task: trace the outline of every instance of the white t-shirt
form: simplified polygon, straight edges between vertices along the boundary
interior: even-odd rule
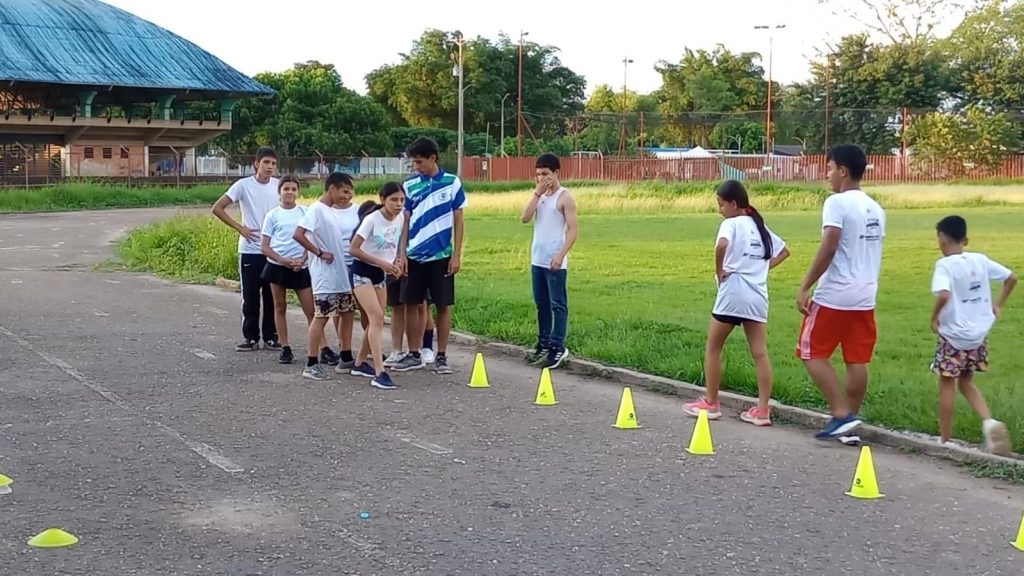
[[[715,241],[725,238],[728,242],[722,267],[729,275],[718,287],[718,293],[713,310],[714,314],[740,317],[760,322],[767,322],[768,312],[768,287],[767,282],[771,260],[764,259],[766,250],[755,222],[752,217],[744,215],[725,219],[721,224]],[[771,241],[771,258],[777,257],[785,247],[785,242],[769,229]]]
[[[353,260],[349,250],[351,239],[355,232],[359,224],[358,206],[354,205],[344,209],[334,208],[339,217],[341,225],[341,231],[344,241],[344,259],[347,266],[351,267]]]
[[[299,225],[307,231],[307,237],[322,251],[330,252],[335,258],[329,264],[314,253],[309,254],[309,267],[314,295],[325,295],[351,292],[348,270],[344,257],[344,243],[339,211],[317,199],[307,210]]]
[[[932,281],[932,292],[936,295],[943,291],[950,292],[950,298],[939,314],[939,334],[957,349],[966,351],[977,348],[983,344],[995,321],[992,305],[992,298],[990,281],[1004,281],[1012,274],[1011,270],[979,253],[964,252],[939,259],[936,263]]]
[[[366,216],[355,234],[364,239],[361,249],[369,255],[389,262],[394,262],[398,253],[398,248],[404,223],[405,213],[399,213],[394,219],[389,221],[379,209]],[[376,262],[365,262],[376,267]]]
[[[262,226],[262,235],[270,238],[270,248],[281,257],[291,259],[301,259],[306,251],[293,237],[296,227],[305,215],[306,208],[298,204],[290,209],[286,209],[280,206],[273,209],[268,212]]]
[[[851,190],[840,193],[834,193],[825,200],[822,213],[823,234],[825,227],[837,227],[841,229],[841,236],[837,250],[830,265],[818,281],[812,300],[820,305],[839,310],[874,310],[876,303],[886,225],[886,215],[881,206],[861,190]]]
[[[279,205],[279,197],[278,193],[279,179],[272,176],[266,184],[259,183],[254,175],[239,180],[232,184],[225,194],[234,203],[239,203],[243,226],[255,230],[261,230],[266,214]],[[262,254],[261,241],[250,241],[240,235],[238,243],[238,253],[243,254]]]

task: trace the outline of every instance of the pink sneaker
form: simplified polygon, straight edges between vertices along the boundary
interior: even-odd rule
[[[706,410],[708,419],[712,420],[721,418],[721,412],[719,403],[712,404],[707,402],[705,398],[702,398],[698,401],[685,403],[683,407],[683,412],[689,416],[698,417],[701,410]]]
[[[739,418],[745,422],[750,423],[756,426],[771,426],[770,413],[770,409],[761,409],[755,406],[742,413]]]

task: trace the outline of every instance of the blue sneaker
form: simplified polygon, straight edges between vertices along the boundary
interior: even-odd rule
[[[371,381],[371,385],[379,389],[386,390],[393,390],[397,388],[391,379],[389,374],[386,372],[382,372],[381,374],[374,377]]]
[[[355,366],[350,370],[350,374],[354,376],[361,376],[370,378],[374,378],[376,375],[375,369],[367,362],[364,361],[361,365]]]
[[[841,418],[831,418],[823,429],[815,434],[816,439],[827,440],[836,439],[847,434],[859,426],[863,422],[853,413]]]

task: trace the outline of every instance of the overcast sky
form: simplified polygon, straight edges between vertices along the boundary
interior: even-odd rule
[[[816,0],[655,0],[636,4],[619,2],[606,4],[622,8],[615,11],[594,10],[595,1],[520,0],[510,3],[446,0],[334,1],[334,8],[321,10],[328,0],[290,0],[267,5],[271,9],[256,9],[254,0],[176,0],[170,3],[151,0],[104,0],[192,41],[248,75],[291,68],[294,63],[313,59],[336,65],[346,86],[365,94],[365,74],[385,63],[395,63],[425,28],[460,29],[468,38],[479,35],[494,39],[501,31],[516,39],[521,29],[529,32],[529,41],[560,47],[562,63],[586,77],[588,94],[596,85],[607,83],[619,89],[623,82],[623,57],[631,57],[627,80],[629,89],[648,92],[660,87],[660,77],[653,69],[658,60],[679,61],[684,47],[712,49],[719,42],[734,51],[758,51],[768,55],[768,33],[752,29],[756,24],[785,25],[774,37],[773,78],[783,83],[806,78],[809,58],[827,41],[863,27],[847,18],[836,17]],[[860,0],[834,0],[833,4],[857,5]]]

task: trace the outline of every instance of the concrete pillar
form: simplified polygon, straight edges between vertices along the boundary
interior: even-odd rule
[[[221,99],[219,102],[222,121],[230,123],[233,118],[233,110],[237,103],[237,99]]]
[[[176,96],[172,94],[170,95],[164,95],[158,98],[157,103],[157,119],[164,120],[172,120],[172,103],[176,97]]]
[[[95,97],[98,93],[97,91],[90,91],[86,90],[79,92],[79,102],[80,112],[83,117],[92,118],[92,104]]]

